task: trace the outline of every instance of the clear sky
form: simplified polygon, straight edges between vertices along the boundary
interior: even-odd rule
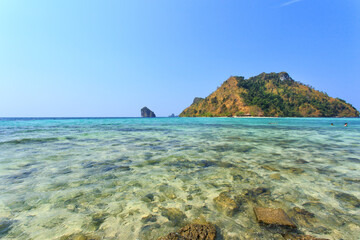
[[[326,92],[331,96],[342,98],[360,110],[360,0],[158,0],[131,0],[127,1],[109,0],[0,0],[0,117],[65,117],[140,116],[140,109],[146,105],[159,116],[167,116],[173,113],[178,114],[192,103],[193,97],[205,97],[230,76],[237,75],[248,77],[265,72],[287,71],[292,78]]]

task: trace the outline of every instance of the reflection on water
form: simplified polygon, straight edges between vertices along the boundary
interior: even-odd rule
[[[360,233],[360,119],[275,119],[185,118],[125,119],[65,119],[18,121],[0,121],[0,237],[7,239],[67,239],[79,235],[102,239],[156,239],[196,219],[204,219],[215,224],[221,233],[221,239],[282,239],[278,231],[260,226],[256,221],[253,210],[255,206],[282,208],[296,223],[300,231],[305,234],[332,239],[357,239]],[[221,201],[227,198],[232,199],[237,206],[233,209],[224,208]],[[348,128],[343,127],[343,122],[349,122]]]

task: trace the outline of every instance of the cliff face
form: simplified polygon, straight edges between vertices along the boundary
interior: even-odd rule
[[[264,116],[287,117],[358,117],[359,113],[353,106],[340,99],[330,97],[325,93],[315,90],[311,87],[295,81],[285,72],[279,73],[263,73],[257,76],[246,79],[243,77],[231,77],[222,84],[219,88],[204,99],[196,98],[191,106],[185,109],[180,115],[181,117],[244,116]]]

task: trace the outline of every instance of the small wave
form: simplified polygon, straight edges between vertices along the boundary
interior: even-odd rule
[[[20,144],[37,143],[43,143],[53,141],[57,141],[60,139],[56,138],[25,138],[21,139],[17,139],[8,141],[0,142],[0,144]]]

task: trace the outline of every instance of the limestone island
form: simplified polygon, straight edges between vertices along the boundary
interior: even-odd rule
[[[155,113],[148,108],[147,107],[143,107],[141,110],[141,117],[148,117],[153,118],[151,117],[156,117]]]
[[[246,79],[240,76],[232,76],[227,80],[215,91],[205,98],[200,98],[196,97],[191,105],[178,116],[183,117],[249,117],[253,116],[266,117],[359,117],[359,111],[350,104],[341,99],[330,97],[327,93],[315,90],[313,87],[294,80],[284,71],[279,73],[265,73]]]

